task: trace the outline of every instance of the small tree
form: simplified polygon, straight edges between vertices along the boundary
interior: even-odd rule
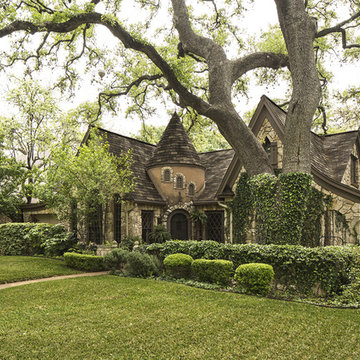
[[[134,185],[132,172],[130,168],[132,161],[131,152],[117,156],[109,152],[109,145],[103,136],[93,129],[86,144],[82,145],[76,155],[72,152],[69,146],[65,145],[60,148],[52,149],[50,164],[43,179],[43,183],[38,189],[38,196],[57,212],[58,217],[62,220],[82,225],[75,227],[77,233],[83,238],[83,232],[92,215],[99,208],[103,209],[104,223],[107,223],[108,204],[114,199],[114,195],[117,194],[120,202],[123,195],[131,191]],[[105,227],[101,228],[101,242],[105,237]]]
[[[190,213],[190,217],[193,222],[194,222],[195,230],[195,239],[198,240],[203,240],[201,239],[202,233],[202,226],[206,223],[207,219],[207,216],[204,211],[196,209],[195,209]]]

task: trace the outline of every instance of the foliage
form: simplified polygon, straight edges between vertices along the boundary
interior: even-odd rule
[[[191,273],[191,265],[193,261],[192,257],[188,255],[179,253],[175,253],[177,254],[173,254],[169,255],[165,258],[163,263],[165,268],[166,274],[175,278],[189,278]]]
[[[252,192],[249,183],[249,176],[245,173],[241,173],[236,187],[235,196],[233,200],[231,201],[230,206],[233,216],[233,237],[235,243],[245,243],[247,233],[251,226],[253,217],[254,207],[254,200],[252,196]]]
[[[311,176],[303,173],[280,174],[278,178],[268,174],[264,174],[249,178],[246,173],[242,173],[238,182],[235,196],[230,205],[233,215],[233,230],[236,242],[244,243],[255,215],[256,221],[255,225],[257,242],[261,244],[289,244],[309,246],[320,246],[322,216],[331,203],[331,197],[323,194],[311,186]]]
[[[134,185],[131,168],[132,160],[130,152],[117,156],[109,152],[109,145],[103,135],[102,137],[94,128],[90,133],[87,143],[82,145],[76,155],[68,146],[59,147],[52,150],[50,165],[37,192],[39,198],[46,202],[48,206],[55,210],[59,218],[72,223],[76,220],[79,224],[85,224],[91,221],[92,215],[102,206],[106,207],[113,200],[114,194],[119,194],[120,198],[125,194],[132,190]],[[77,227],[77,231],[81,231],[82,227]]]
[[[44,249],[44,253],[45,255],[50,257],[57,256],[61,256],[70,249],[77,243],[77,239],[73,233],[68,233],[64,234],[56,234],[51,238],[48,239],[44,241],[42,245]]]
[[[52,259],[36,256],[38,257],[22,256],[0,256],[0,283],[8,283],[33,279],[45,278],[49,277],[74,274],[80,272],[68,268],[65,264],[63,260],[57,259]]]
[[[127,261],[128,256],[130,252],[128,250],[120,248],[118,248],[113,250],[105,255],[104,256],[104,263],[106,268],[109,269],[114,272],[117,270],[122,270]]]
[[[203,282],[207,282],[214,283],[222,285],[227,285],[229,282],[234,270],[233,262],[226,260],[213,260],[201,259],[197,259],[192,262],[191,267],[192,275],[198,280]]]
[[[288,245],[227,244],[227,245],[211,241],[170,241],[163,244],[151,244],[146,249],[147,252],[158,256],[162,259],[166,256],[171,254],[180,252],[191,256],[195,259],[205,258],[210,259],[223,259],[233,261],[235,268],[242,264],[251,263],[265,263],[273,266],[275,273],[275,283],[280,284],[286,289],[293,288],[300,293],[307,294],[311,294],[314,286],[320,285],[322,289],[329,295],[333,293],[339,293],[341,286],[349,282],[349,272],[354,260],[352,250],[346,247],[324,247],[308,248],[300,246]]]
[[[163,225],[157,225],[149,235],[149,242],[152,243],[163,243],[171,239],[171,235],[167,230],[167,228]]]
[[[243,289],[247,292],[251,294],[267,294],[270,290],[270,285],[274,278],[274,271],[271,265],[260,263],[241,264],[235,271],[235,279],[237,282],[239,287]]]
[[[140,245],[142,240],[141,237],[135,236],[126,236],[120,243],[119,245],[120,247],[129,251],[132,251],[136,242]]]
[[[125,267],[125,272],[131,275],[139,277],[147,277],[159,274],[160,269],[158,268],[158,264],[156,260],[151,256],[147,254],[136,251],[129,253],[127,257],[127,261]]]
[[[8,217],[14,222],[19,221],[20,215],[20,205],[24,203],[23,196],[21,189],[21,185],[23,184],[26,177],[26,171],[22,163],[18,163],[15,159],[9,157],[4,154],[1,136],[0,137],[0,214],[3,214]]]
[[[64,258],[65,262],[68,267],[80,270],[89,271],[100,271],[105,270],[104,260],[103,256],[87,255],[85,254],[71,253],[68,252],[64,254]]]
[[[64,249],[72,243],[71,237],[62,225],[56,225],[41,223],[8,223],[0,225],[0,255],[35,255],[44,254],[46,247],[48,241],[52,242],[55,238],[54,251],[56,252],[61,249]],[[51,252],[50,247],[49,250]]]

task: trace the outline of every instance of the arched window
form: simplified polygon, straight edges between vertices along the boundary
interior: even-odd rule
[[[190,183],[188,187],[188,195],[190,196],[194,196],[195,194],[195,185],[192,183]]]
[[[176,188],[179,189],[183,189],[184,182],[183,180],[183,176],[181,175],[177,175],[176,178]]]
[[[170,169],[165,169],[164,172],[164,181],[166,182],[170,182],[171,180],[171,174]]]

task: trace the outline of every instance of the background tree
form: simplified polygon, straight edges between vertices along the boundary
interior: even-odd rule
[[[134,186],[132,172],[130,168],[132,163],[131,152],[122,155],[118,157],[109,152],[109,145],[103,137],[93,128],[86,144],[81,145],[77,153],[68,145],[53,148],[51,152],[50,163],[37,188],[37,196],[51,208],[55,210],[59,219],[80,224],[76,231],[84,238],[84,231],[94,215],[101,206],[105,217],[108,213],[107,208],[114,199],[114,194],[118,194],[119,201],[132,190]],[[106,231],[105,226],[102,230],[102,240]]]
[[[2,137],[0,133],[0,213],[10,218],[13,222],[17,222],[21,220],[20,205],[24,203],[21,188],[25,177],[26,171],[23,164],[17,162],[12,158],[6,155],[4,151],[3,152]]]

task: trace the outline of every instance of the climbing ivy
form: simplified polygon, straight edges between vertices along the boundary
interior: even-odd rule
[[[232,212],[233,216],[233,243],[246,243],[246,235],[251,226],[253,218],[254,208],[254,202],[252,197],[252,193],[249,184],[249,177],[247,173],[242,173],[238,181],[236,188],[235,195],[234,199],[230,202],[229,207]]]
[[[322,216],[331,204],[331,197],[323,194],[311,186],[313,176],[302,173],[292,173],[290,174],[281,174],[277,177],[269,174],[263,174],[249,178],[247,174],[241,174],[237,185],[235,197],[231,204],[231,209],[233,213],[233,225],[234,243],[246,243],[246,235],[252,224],[254,217],[255,219],[256,242],[262,244],[291,244],[312,247],[320,245]]]

